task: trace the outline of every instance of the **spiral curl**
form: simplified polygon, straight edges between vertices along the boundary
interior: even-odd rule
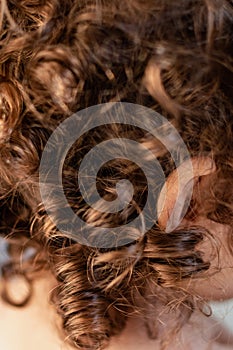
[[[120,333],[128,317],[135,312],[144,314],[151,304],[151,297],[167,305],[169,300],[185,307],[187,315],[191,314],[195,304],[195,297],[179,289],[178,282],[190,278],[199,278],[207,273],[211,263],[204,260],[202,252],[196,247],[206,236],[214,246],[214,238],[202,227],[181,228],[166,234],[156,224],[145,236],[122,248],[109,250],[89,248],[81,246],[58,231],[46,213],[39,194],[38,171],[43,149],[50,135],[59,124],[73,113],[99,103],[125,101],[149,107],[165,116],[177,129],[188,148],[191,156],[210,155],[216,163],[217,171],[210,184],[209,192],[203,194],[205,200],[201,210],[203,215],[217,222],[232,226],[232,196],[233,154],[232,147],[233,127],[232,106],[233,54],[232,49],[233,9],[231,1],[197,0],[182,0],[174,2],[167,0],[102,1],[64,0],[23,1],[1,0],[0,63],[0,234],[6,236],[11,246],[19,245],[22,238],[35,242],[38,250],[36,261],[39,268],[50,268],[59,283],[53,295],[53,300],[63,320],[63,327],[69,338],[77,348],[90,349],[100,349],[106,346],[113,335]],[[108,200],[115,199],[114,183],[123,178],[133,178],[136,196],[134,204],[116,216],[106,216],[86,205],[74,184],[80,159],[100,140],[126,136],[141,142],[157,155],[166,177],[174,170],[174,164],[169,153],[160,143],[142,130],[114,125],[84,135],[70,150],[63,169],[65,192],[69,203],[74,211],[89,222],[112,225],[126,222],[136,214],[145,201],[146,183],[142,173],[131,163],[113,161],[98,177],[99,192]],[[186,218],[195,218],[200,209],[194,196]],[[157,324],[152,315],[149,319],[144,318],[151,336],[155,331]],[[19,265],[15,263],[8,268],[11,274],[18,273]],[[21,266],[24,274],[28,274],[27,266]],[[229,234],[229,246],[232,247],[232,235]],[[126,232],[133,237],[136,232]],[[182,325],[181,317],[177,324]]]

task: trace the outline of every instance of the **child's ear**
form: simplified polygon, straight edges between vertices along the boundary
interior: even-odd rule
[[[176,169],[170,174],[160,193],[157,204],[157,210],[158,224],[160,228],[166,232],[170,232],[176,229],[180,224],[186,213],[188,209],[189,203],[192,196],[192,192],[194,184],[198,181],[200,177],[211,174],[216,171],[216,167],[214,161],[209,157],[195,157],[191,159],[191,165],[186,165],[190,160],[183,163]]]

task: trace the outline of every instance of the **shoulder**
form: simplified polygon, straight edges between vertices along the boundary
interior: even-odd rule
[[[33,295],[29,303],[23,307],[18,307],[12,306],[0,299],[0,308],[1,312],[0,325],[0,349],[17,350],[39,350],[43,349],[56,350],[71,350],[72,348],[65,344],[59,330],[61,329],[61,321],[58,316],[53,305],[49,301],[50,293],[55,285],[53,279],[48,273],[42,277],[36,280],[33,284]],[[21,290],[20,281],[14,280],[14,293]]]

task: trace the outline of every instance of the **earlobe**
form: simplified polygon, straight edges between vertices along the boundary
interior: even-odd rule
[[[157,204],[157,214],[159,227],[166,232],[170,232],[174,230],[179,226],[187,211],[189,206],[193,188],[195,183],[198,181],[199,177],[211,174],[216,171],[216,166],[212,158],[205,156],[207,157],[195,157],[191,159],[191,167],[186,165],[190,160],[184,162],[170,174],[160,193]]]

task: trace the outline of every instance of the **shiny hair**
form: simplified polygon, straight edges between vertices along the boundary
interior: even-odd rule
[[[207,155],[216,163],[216,170],[202,208],[202,215],[217,222],[232,226],[233,126],[233,84],[233,58],[232,53],[233,7],[231,0],[127,0],[101,1],[85,0],[0,0],[0,193],[0,234],[8,239],[12,259],[3,268],[3,277],[7,281],[12,274],[23,274],[32,283],[33,269],[50,269],[57,280],[57,286],[53,294],[53,301],[62,317],[64,330],[74,345],[86,349],[103,349],[112,336],[121,332],[128,318],[141,313],[150,337],[156,337],[158,320],[153,311],[161,302],[165,309],[175,308],[181,313],[173,330],[181,327],[187,318],[203,300],[179,285],[181,281],[207,276],[210,265],[197,246],[206,236],[214,246],[214,238],[206,228],[196,226],[182,227],[167,233],[156,223],[143,237],[121,247],[109,249],[94,248],[79,244],[59,231],[46,213],[39,192],[39,166],[42,153],[49,136],[59,124],[75,112],[101,103],[122,101],[146,106],[166,117],[178,130],[192,157]],[[122,125],[112,125],[94,129],[75,143],[69,152],[63,168],[63,183],[67,199],[72,209],[88,222],[111,227],[129,221],[143,207],[147,193],[147,183],[142,171],[130,161],[115,159],[103,167],[98,175],[99,192],[107,201],[115,198],[115,184],[119,179],[127,178],[134,184],[135,204],[115,215],[104,215],[87,205],[76,187],[77,169],[86,153],[100,141],[123,136],[137,140],[156,152],[166,177],[175,169],[170,153],[154,138],[143,130]],[[195,218],[199,209],[193,198],[185,217]],[[31,245],[37,252],[22,263],[20,256]],[[136,232],[130,231],[125,234],[138,237]],[[13,303],[8,294],[3,292],[4,297]],[[229,233],[229,247],[233,237]],[[18,305],[26,305],[27,299]]]

